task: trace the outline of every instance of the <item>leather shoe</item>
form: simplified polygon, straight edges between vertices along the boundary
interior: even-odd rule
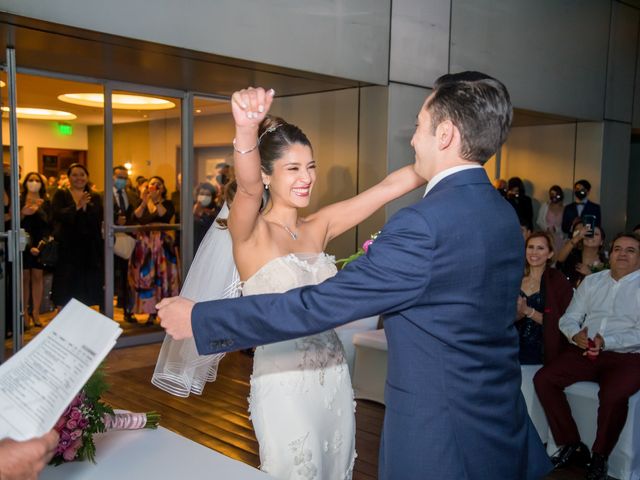
[[[125,321],[129,323],[137,323],[137,320],[133,314],[129,312],[125,312],[124,317]]]
[[[551,457],[551,461],[555,469],[561,468],[571,464],[583,467],[589,463],[590,457],[589,449],[581,442],[576,443],[563,446],[556,451]]]
[[[594,452],[591,459],[585,479],[588,480],[606,480],[608,477],[607,473],[608,471],[607,458],[600,454]]]

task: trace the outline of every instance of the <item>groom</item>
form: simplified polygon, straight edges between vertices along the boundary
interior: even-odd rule
[[[513,112],[504,84],[477,71],[441,76],[420,111],[411,144],[415,151],[415,171],[429,182],[424,199],[392,216],[366,254],[324,283],[281,293],[194,304],[179,296],[161,301],[158,313],[168,334],[179,339],[193,335],[200,354],[229,351],[314,334],[359,318],[384,313],[389,358],[385,398],[386,410],[380,449],[379,479],[538,480],[552,468],[540,440],[529,419],[520,389],[517,333],[513,325],[523,265],[523,243],[518,220],[511,206],[494,190],[482,166],[506,140]]]

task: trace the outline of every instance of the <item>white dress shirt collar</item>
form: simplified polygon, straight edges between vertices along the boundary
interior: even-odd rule
[[[449,168],[440,172],[431,179],[428,183],[423,197],[427,195],[439,182],[448,176],[465,170],[479,168],[483,168],[481,165],[478,164],[474,165],[463,165]]]

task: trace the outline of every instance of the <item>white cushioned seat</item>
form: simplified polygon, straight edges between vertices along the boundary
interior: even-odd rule
[[[371,331],[376,329],[378,324],[379,316],[372,316],[345,324],[335,328],[336,333],[341,341],[345,350],[345,354],[351,376],[353,377],[355,356],[355,349],[353,339],[354,335],[360,332]]]
[[[386,381],[387,371],[387,340],[383,329],[360,332],[353,336],[353,342],[355,346],[355,361],[353,377],[354,398],[360,398],[375,401],[384,405],[384,389]]]
[[[640,392],[638,392],[629,399],[628,416],[618,441],[609,458],[609,476],[622,480],[640,480]],[[580,434],[581,440],[590,448],[595,439],[597,424],[598,395],[599,387],[597,383],[591,382],[578,382],[566,388],[565,392]],[[552,454],[557,450],[557,446],[550,431],[549,431],[547,449],[547,453]]]

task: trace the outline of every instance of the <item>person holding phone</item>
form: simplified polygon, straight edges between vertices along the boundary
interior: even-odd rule
[[[556,257],[560,270],[564,273],[571,284],[575,288],[580,284],[585,277],[593,273],[607,268],[607,258],[604,250],[605,236],[604,230],[600,226],[591,227],[591,223],[585,225],[582,220],[577,220],[573,229],[572,238],[566,241],[563,247],[558,253]]]
[[[101,228],[103,217],[102,201],[100,196],[91,190],[89,180],[89,173],[86,167],[79,163],[74,163],[67,169],[70,187],[58,189],[54,195],[51,206],[54,237],[58,244],[58,259],[53,280],[53,300],[56,306],[64,306],[71,298],[75,298],[85,304],[103,306],[103,242]]]
[[[581,218],[587,215],[593,215],[595,218],[595,226],[601,226],[601,212],[600,205],[589,200],[588,197],[591,190],[591,185],[589,181],[582,179],[574,183],[574,193],[575,201],[564,208],[562,220],[562,229],[565,234],[570,235],[572,226],[577,218]]]

